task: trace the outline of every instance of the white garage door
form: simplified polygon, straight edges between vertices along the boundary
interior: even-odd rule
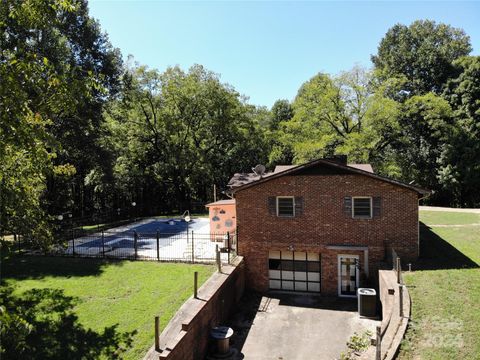
[[[313,253],[286,251],[269,251],[269,287],[273,290],[302,291],[300,292],[320,292],[320,275],[320,253]]]

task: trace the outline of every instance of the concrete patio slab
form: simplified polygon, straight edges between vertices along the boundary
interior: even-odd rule
[[[232,346],[237,348],[246,359],[258,360],[333,359],[339,359],[341,352],[346,350],[346,343],[356,331],[359,335],[368,329],[375,334],[375,327],[381,323],[375,320],[360,318],[356,310],[356,299],[327,298],[318,296],[286,294],[277,294],[261,297],[252,297],[242,304],[242,309],[233,317],[232,324],[235,334],[231,341]]]

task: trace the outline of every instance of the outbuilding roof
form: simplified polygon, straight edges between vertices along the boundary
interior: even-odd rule
[[[224,200],[219,200],[215,202],[210,203],[205,205],[207,207],[213,206],[230,205],[235,205],[235,199],[228,199]]]
[[[400,181],[383,176],[374,173],[370,164],[343,164],[336,161],[323,159],[319,159],[300,165],[283,165],[277,166],[273,172],[266,173],[261,176],[254,173],[236,173],[230,180],[228,184],[231,194],[268,181],[275,178],[288,175],[292,175],[307,169],[322,165],[335,169],[349,173],[362,175],[390,183],[394,185],[409,189],[416,192],[423,197],[431,193],[427,190],[412,184],[407,184]]]

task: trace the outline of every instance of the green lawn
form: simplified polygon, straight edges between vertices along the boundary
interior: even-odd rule
[[[422,211],[419,216],[424,225],[421,229],[421,258],[415,265],[412,273],[405,273],[404,278],[412,296],[412,321],[400,350],[399,359],[480,359],[480,225],[469,225],[480,223],[479,214],[469,214],[465,213]],[[465,226],[457,227],[428,227],[429,224],[436,225],[443,224],[452,225],[459,224]]]
[[[480,214],[475,213],[457,212],[428,211],[420,211],[420,221],[426,224],[439,225],[452,225],[475,224],[480,224]]]
[[[135,331],[132,344],[121,357],[127,359],[140,359],[153,343],[154,315],[160,315],[162,329],[181,305],[193,293],[193,271],[199,271],[199,280],[202,284],[214,271],[214,266],[131,261],[108,261],[92,259],[81,259],[46,257],[4,257],[2,264],[2,286],[5,290],[9,285],[14,288],[13,295],[28,294],[38,296],[45,293],[45,298],[40,300],[48,303],[50,307],[61,306],[67,308],[71,305],[74,314],[78,316],[79,335],[57,333],[56,337],[65,337],[65,342],[80,338],[92,339],[91,347],[95,347],[93,340],[112,343],[114,336],[109,332],[110,340],[103,329],[119,324],[114,330],[118,335]],[[96,334],[87,333],[83,329],[92,329]],[[52,327],[57,330],[59,325]]]

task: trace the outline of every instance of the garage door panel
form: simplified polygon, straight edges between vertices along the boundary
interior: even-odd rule
[[[314,253],[283,251],[269,251],[269,283],[270,289],[278,289],[290,291],[313,292],[320,292],[321,287],[320,284],[320,254]]]
[[[280,259],[280,251],[269,251],[269,259]]]
[[[315,272],[319,273],[320,271],[320,263],[318,262],[308,262],[307,265],[307,271],[311,272]]]
[[[296,252],[294,253],[295,257],[295,260],[305,260],[307,256],[308,255],[304,252]]]
[[[281,279],[281,271],[279,270],[269,270],[269,278],[274,279]]]
[[[305,261],[295,261],[294,263],[294,267],[295,271],[299,271],[306,272],[307,270],[307,262]]]
[[[307,279],[307,273],[305,272],[295,272],[295,280],[301,280],[306,281]]]
[[[307,284],[306,282],[302,282],[298,281],[299,282],[295,282],[295,290],[298,291],[307,291]]]
[[[269,280],[269,283],[270,289],[281,289],[281,281],[279,280]]]

